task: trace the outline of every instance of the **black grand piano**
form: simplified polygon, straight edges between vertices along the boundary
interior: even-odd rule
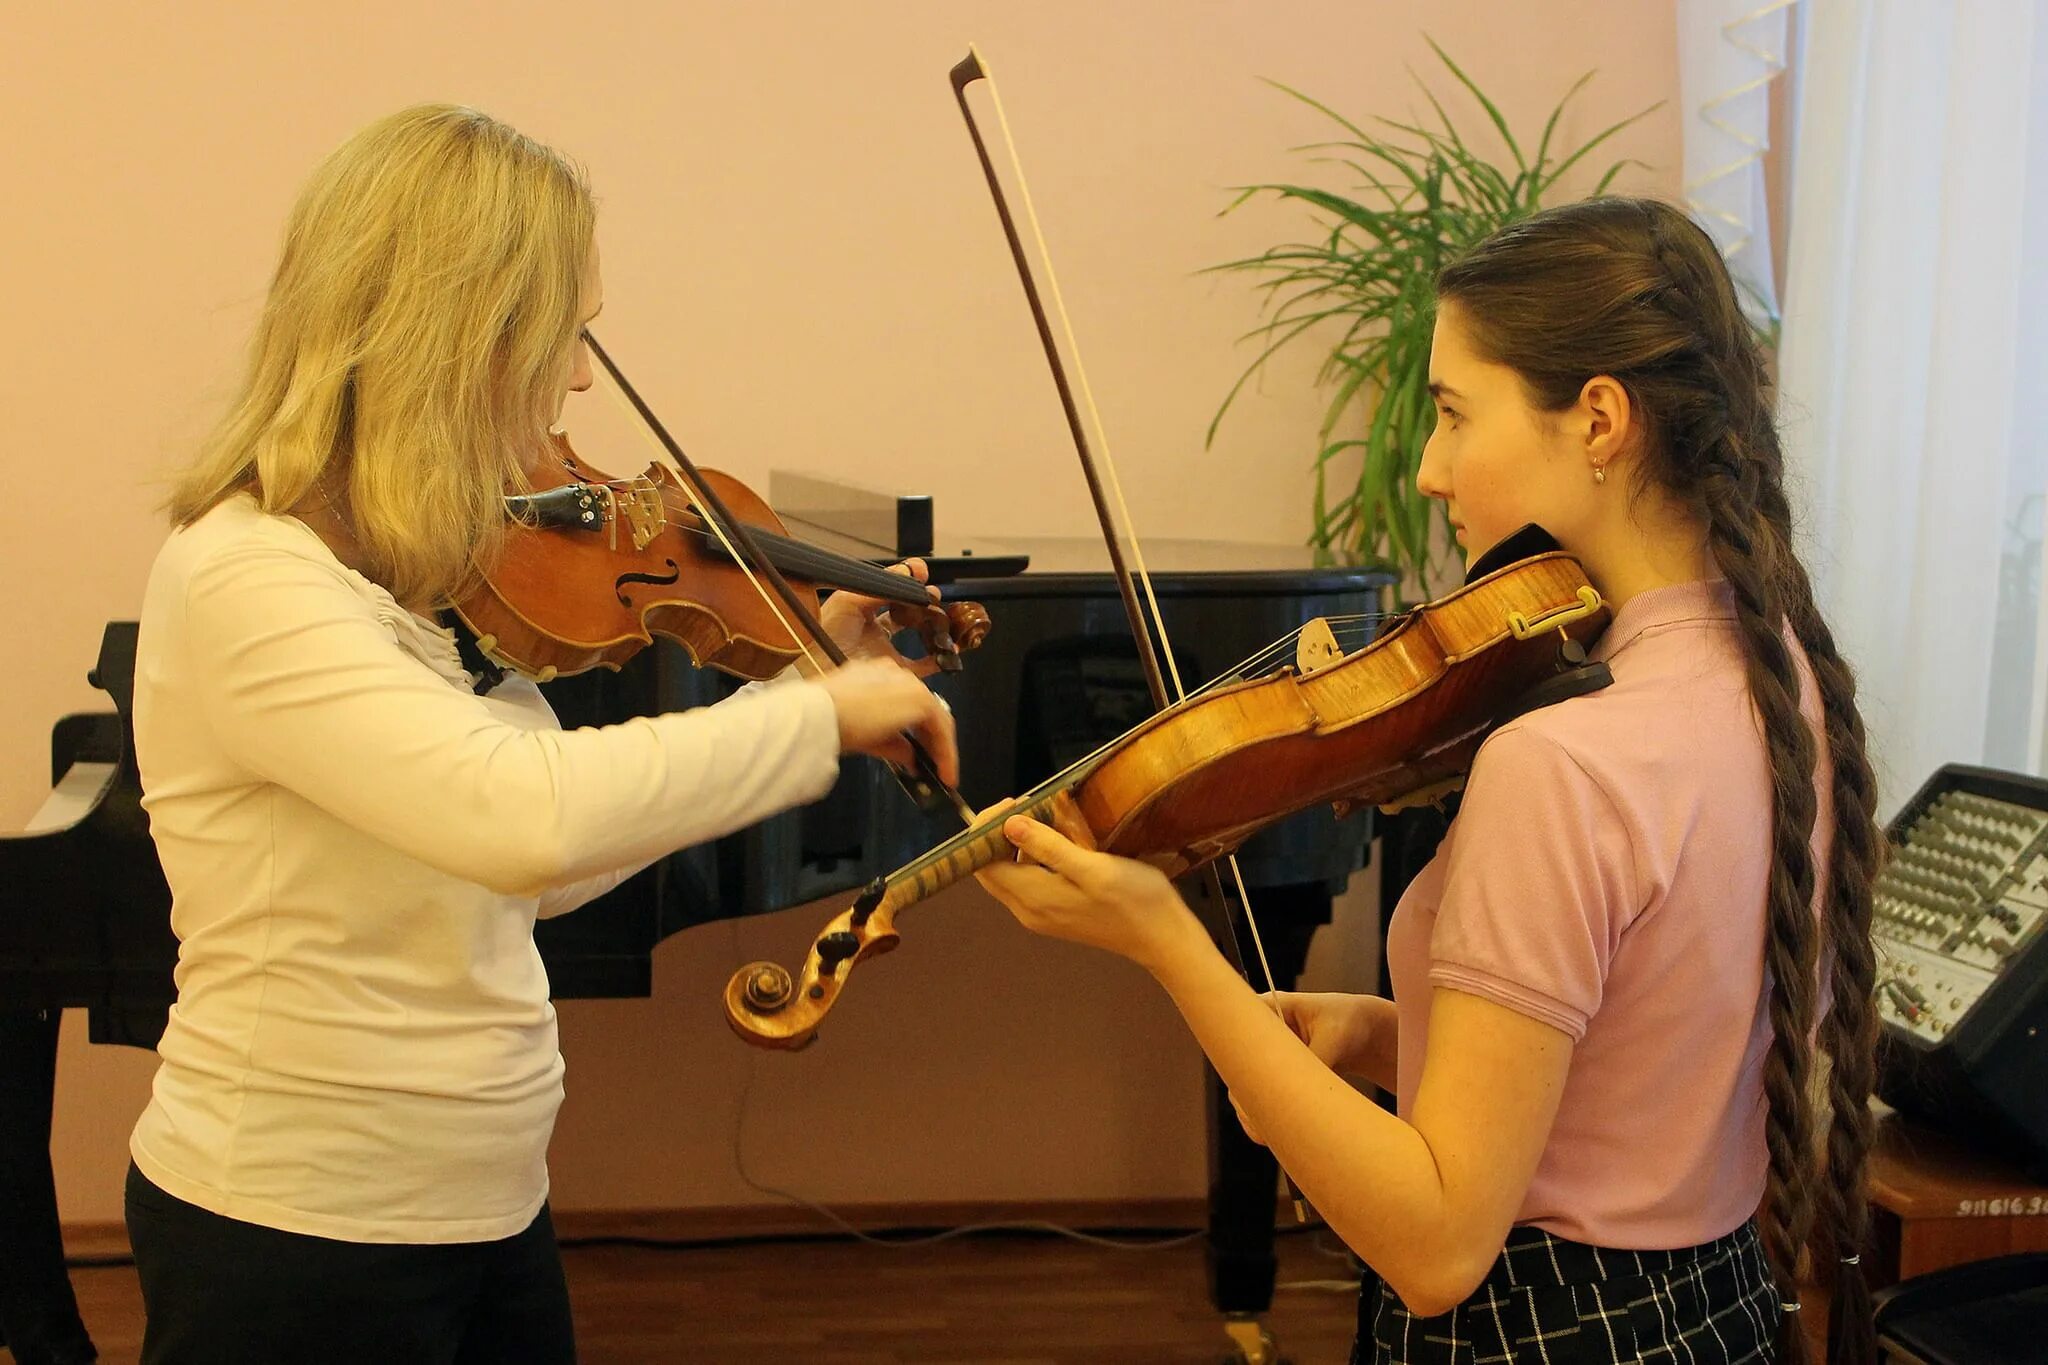
[[[91,1041],[152,1047],[165,1024],[176,945],[168,926],[169,896],[150,844],[128,734],[135,642],[134,623],[110,623],[91,680],[111,696],[112,712],[62,718],[52,734],[52,782],[85,812],[68,826],[0,838],[0,1331],[24,1347],[41,1333],[61,1342],[77,1323],[59,1240],[48,1155],[58,1011],[86,1008]],[[989,607],[996,629],[960,674],[935,679],[960,722],[963,791],[974,801],[1023,790],[1138,722],[1151,709],[1136,652],[1101,546],[1077,539],[933,556],[928,502],[834,489],[818,511],[813,483],[778,476],[769,493],[796,533],[884,563],[914,552],[929,556],[935,576]],[[536,933],[557,998],[649,995],[652,949],[671,934],[708,921],[772,912],[852,890],[953,834],[949,816],[921,814],[878,764],[851,760],[825,800],[728,838],[674,854],[575,914],[542,922]],[[1185,678],[1208,680],[1315,617],[1365,617],[1380,610],[1392,584],[1383,573],[1314,567],[1306,549],[1183,542],[1147,545],[1163,614]],[[1244,1361],[1275,1360],[1258,1320],[1271,1305],[1276,1171],[1269,1154],[1246,1139],[1210,1075],[1210,1293]],[[1262,832],[1240,852],[1278,984],[1291,986],[1336,893],[1362,864],[1372,832],[1369,812],[1341,819],[1321,807]],[[716,701],[738,684],[696,667],[664,640],[615,674],[598,670],[544,688],[566,726],[598,724]]]

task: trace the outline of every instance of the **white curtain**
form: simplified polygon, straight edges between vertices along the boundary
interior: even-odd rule
[[[1940,764],[1954,761],[2042,772],[2048,687],[2042,645],[2042,495],[2048,464],[2048,22],[2036,0],[1808,0],[1798,8],[1797,105],[1780,369],[1780,416],[1806,556],[1844,652],[1858,671],[1887,818]]]
[[[1763,160],[1769,145],[1771,86],[1786,66],[1788,15],[1794,0],[1680,0],[1677,12],[1683,152],[1683,200],[1692,214],[1713,235],[1742,291],[1746,310],[1758,324],[1767,324],[1778,316]]]

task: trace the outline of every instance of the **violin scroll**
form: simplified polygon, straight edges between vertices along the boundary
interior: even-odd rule
[[[809,1044],[859,962],[895,949],[901,939],[893,921],[897,912],[1015,852],[1002,830],[1005,821],[1016,814],[1039,820],[1092,844],[1078,811],[1064,789],[1050,789],[992,811],[967,830],[895,872],[870,882],[853,905],[830,921],[814,941],[800,977],[773,962],[751,962],[734,973],[724,992],[727,1022],[744,1041],[765,1048],[796,1050]]]
[[[799,979],[778,963],[762,961],[743,966],[730,977],[723,999],[728,1022],[744,1041],[768,1048],[797,1051],[814,1041],[820,1020],[833,1004],[856,962],[893,950],[901,940],[893,925],[893,910],[880,908],[862,915],[858,903],[833,919],[815,941]]]
[[[993,626],[989,614],[981,604],[966,600],[920,606],[898,604],[888,611],[889,624],[892,628],[915,630],[923,641],[928,654],[943,672],[957,672],[962,670],[961,654],[979,648]]]

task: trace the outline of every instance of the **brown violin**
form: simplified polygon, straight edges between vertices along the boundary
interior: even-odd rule
[[[1364,647],[1346,654],[1330,646],[1335,633],[1314,623],[1273,647],[1280,666],[1248,670],[1212,684],[1151,718],[1018,799],[997,818],[983,821],[867,888],[858,902],[827,925],[798,976],[773,963],[754,963],[735,972],[724,993],[728,1020],[744,1039],[764,1046],[794,1048],[808,1043],[859,961],[897,946],[896,913],[1012,852],[1000,826],[1013,813],[1045,821],[1082,846],[1140,859],[1176,876],[1223,856],[1267,824],[1319,803],[1397,805],[1433,799],[1457,787],[1485,736],[1505,719],[1530,708],[1606,685],[1606,666],[1587,662],[1583,647],[1605,627],[1609,611],[1577,562],[1532,527],[1477,564],[1467,586],[1402,616]]]
[[[699,470],[586,326],[580,338],[674,465],[652,464],[635,480],[615,480],[584,464],[558,433],[555,454],[532,487],[507,497],[508,540],[480,583],[455,609],[489,659],[542,680],[602,665],[616,668],[660,633],[679,641],[696,661],[755,681],[773,676],[801,657],[818,670],[846,664],[848,658],[817,617],[819,586],[853,588],[891,601],[891,626],[919,628],[940,667],[958,668],[958,649],[977,646],[990,627],[987,614],[971,602],[936,607],[927,588],[911,578],[792,539],[767,504],[739,481]],[[974,814],[916,735],[903,733],[912,764],[896,772],[907,793],[927,812],[949,807],[968,825]]]
[[[456,610],[490,659],[543,681],[600,666],[616,669],[660,634],[681,643],[696,663],[757,681],[777,675],[805,653],[789,617],[758,577],[743,568],[731,531],[719,527],[674,472],[657,462],[632,479],[619,480],[590,466],[556,432],[554,453],[531,491],[506,498],[513,525],[498,562]],[[820,588],[846,589],[887,600],[892,627],[917,630],[941,669],[958,670],[960,652],[978,647],[991,625],[985,609],[972,602],[934,603],[924,586],[906,576],[793,538],[766,502],[735,477],[709,469],[692,471],[795,592],[815,605]]]

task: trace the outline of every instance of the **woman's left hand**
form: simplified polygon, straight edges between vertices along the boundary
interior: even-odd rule
[[[831,593],[821,606],[818,619],[849,659],[876,658],[892,659],[921,677],[930,676],[939,667],[934,659],[909,659],[894,648],[892,637],[900,628],[887,617],[891,604],[884,599],[842,590]],[[914,558],[892,566],[891,572],[902,574],[926,584],[929,572],[923,560]],[[939,599],[936,589],[926,588],[935,603]]]
[[[1145,863],[1082,848],[1038,820],[1017,816],[1004,823],[1004,835],[1019,851],[1018,862],[998,862],[975,874],[982,885],[1032,931],[1118,953],[1152,970],[1166,953],[1192,936],[1206,941],[1206,933],[1163,872]]]

